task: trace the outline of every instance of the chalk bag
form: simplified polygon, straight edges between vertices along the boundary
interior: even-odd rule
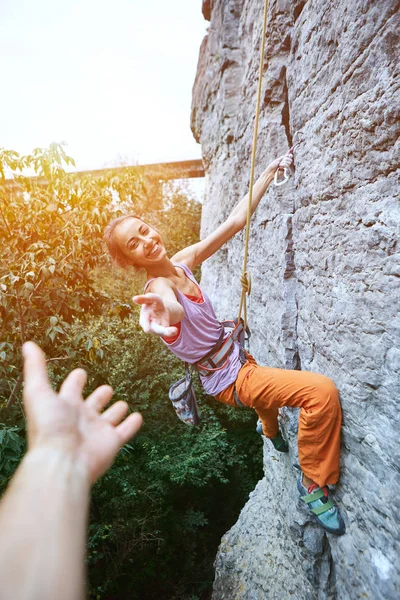
[[[173,384],[170,388],[169,393],[169,397],[172,403],[174,409],[179,419],[188,425],[198,425],[200,422],[200,414],[192,381],[192,377],[189,366],[186,362],[185,365],[185,376]]]

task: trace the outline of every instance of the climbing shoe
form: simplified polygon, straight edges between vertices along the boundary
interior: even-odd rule
[[[301,473],[297,481],[297,487],[300,494],[300,498],[304,502],[318,524],[328,532],[339,536],[345,534],[345,524],[337,508],[330,499],[327,485],[321,488],[316,484],[311,485],[308,489],[303,485],[302,480],[303,475]]]
[[[260,419],[258,419],[256,429],[256,433],[260,435],[264,435],[263,434],[262,424]]]
[[[288,444],[286,442],[283,438],[280,431],[278,431],[278,435],[273,438],[268,438],[272,443],[273,444],[275,449],[280,452],[287,453],[289,450]],[[256,431],[259,435],[263,435],[262,424],[260,418],[257,423],[256,430]]]
[[[283,438],[280,431],[279,431],[276,437],[272,438],[271,441],[277,451],[285,453],[289,453],[289,447],[287,443]]]

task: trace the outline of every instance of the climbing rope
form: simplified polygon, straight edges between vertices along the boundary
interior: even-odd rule
[[[263,28],[260,49],[259,74],[255,116],[251,162],[250,175],[250,185],[248,197],[248,202],[245,239],[243,269],[240,279],[242,287],[238,319],[239,322],[243,313],[243,317],[245,332],[247,328],[247,313],[246,296],[251,294],[251,275],[247,270],[248,252],[250,233],[251,210],[253,193],[254,175],[258,133],[258,129],[261,99],[265,44],[267,24],[268,0],[265,0],[264,9]],[[279,175],[282,170],[278,168],[275,173],[274,180],[274,184],[278,186],[282,185],[288,181],[289,177],[288,171],[285,167],[283,170],[283,178],[279,179]],[[302,132],[296,132],[293,137],[293,143],[297,135],[299,137],[298,141],[289,149],[288,153],[293,153],[295,147],[303,142],[303,136]]]
[[[262,37],[260,48],[259,75],[254,128],[253,139],[250,174],[250,185],[248,199],[248,203],[245,238],[244,257],[242,274],[240,279],[242,287],[238,319],[239,321],[243,313],[244,328],[247,329],[247,316],[246,295],[250,295],[251,289],[251,278],[247,269],[248,251],[250,231],[251,208],[252,204],[253,189],[258,130],[259,118],[261,101],[262,83],[262,79],[264,64],[264,57],[265,43],[267,24],[268,0],[265,0]]]

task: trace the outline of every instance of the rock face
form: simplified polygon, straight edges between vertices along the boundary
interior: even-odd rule
[[[304,142],[296,149],[295,174],[284,187],[271,186],[252,220],[249,266],[254,283],[248,314],[253,331],[251,350],[263,365],[316,371],[331,377],[339,388],[344,416],[341,481],[335,492],[348,528],[343,538],[324,534],[297,505],[296,478],[296,415],[287,409],[281,416],[291,449],[289,455],[278,455],[265,440],[265,476],[251,496],[236,525],[224,537],[217,557],[213,599],[346,599],[394,600],[400,598],[400,382],[400,263],[398,251],[399,223],[399,59],[400,3],[393,0],[363,0],[320,2],[313,0],[270,0],[256,176],[272,159],[288,150],[295,132],[301,129]],[[225,219],[237,201],[246,193],[249,176],[263,7],[263,0],[216,0],[203,2],[203,11],[210,19],[209,33],[203,41],[193,93],[192,130],[201,143],[207,175],[207,188],[202,220],[203,237]],[[202,284],[211,295],[220,318],[237,315],[243,254],[243,234],[239,234],[203,266]]]

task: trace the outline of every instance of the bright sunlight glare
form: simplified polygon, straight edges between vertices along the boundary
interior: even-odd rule
[[[67,141],[67,152],[76,159],[78,170],[123,164],[162,162],[200,158],[201,152],[190,130],[191,91],[195,77],[200,46],[208,25],[201,14],[201,1],[175,0],[116,0],[111,3],[104,0],[35,0],[7,0],[0,5],[0,42],[3,59],[3,81],[6,87],[0,119],[0,146],[26,154],[39,146],[46,146],[53,141]]]

